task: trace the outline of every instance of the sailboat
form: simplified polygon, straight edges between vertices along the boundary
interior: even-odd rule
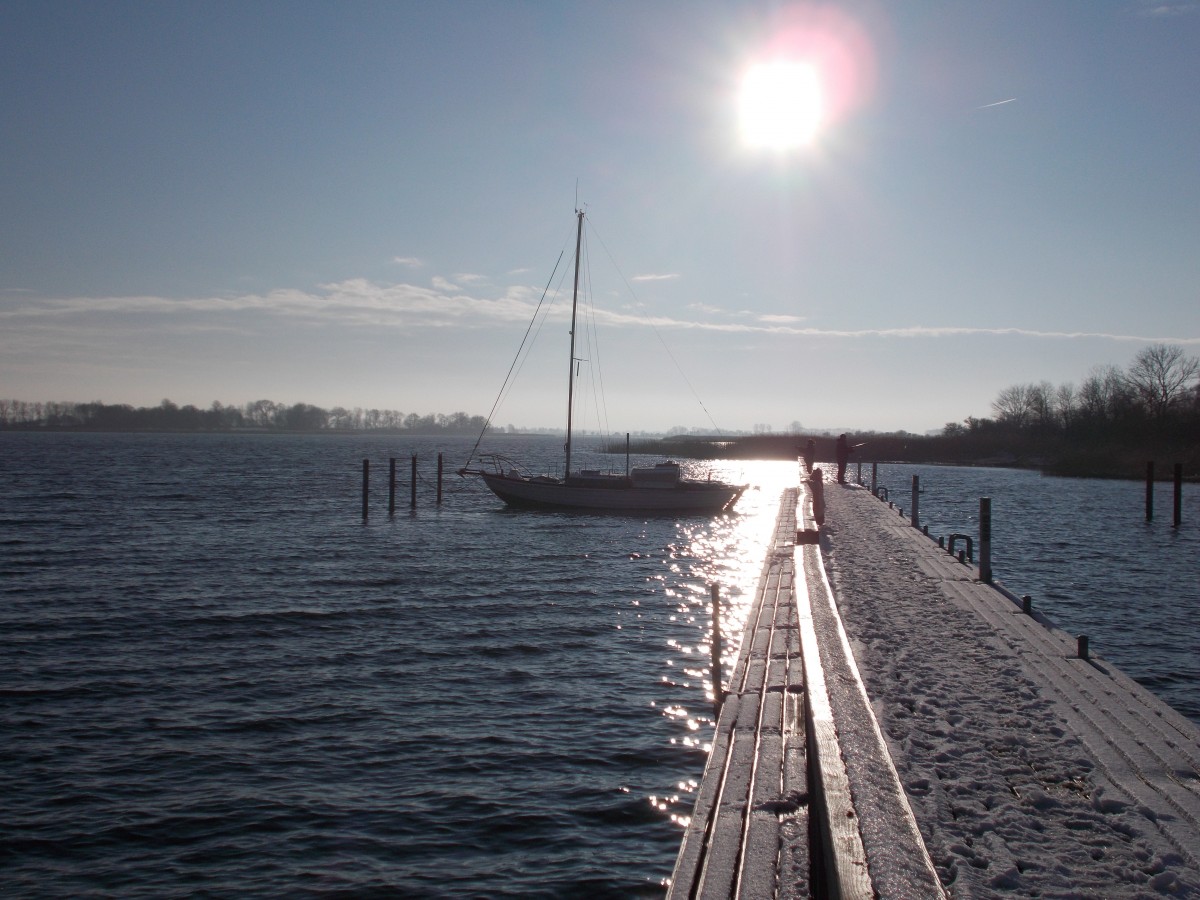
[[[577,227],[571,319],[564,476],[527,474],[505,457],[492,456],[493,468],[459,469],[459,475],[478,475],[493,493],[512,507],[586,511],[616,512],[713,514],[732,508],[748,486],[717,481],[686,478],[678,462],[668,461],[649,466],[627,468],[626,474],[604,473],[597,470],[572,470],[573,414],[576,373],[576,351],[575,346],[584,210],[576,210]]]

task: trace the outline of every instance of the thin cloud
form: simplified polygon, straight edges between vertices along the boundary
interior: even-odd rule
[[[904,328],[848,330],[794,329],[795,334],[852,338],[875,337],[916,338],[952,338],[966,336],[1005,336],[1056,339],[1098,339],[1122,342],[1145,342],[1179,344],[1200,344],[1200,338],[1158,337],[1100,332],[1082,332],[1042,331],[1033,329],[909,326]]]
[[[532,318],[541,296],[541,289],[514,285],[495,297],[472,296],[444,278],[434,278],[432,286],[381,284],[363,278],[318,285],[315,290],[282,289],[265,293],[179,299],[150,296],[46,298],[14,297],[0,313],[6,338],[17,339],[34,331],[64,325],[119,327],[125,318],[140,329],[255,329],[254,316],[270,316],[323,327],[333,325],[410,330],[448,327],[478,329],[502,324],[525,324]],[[785,314],[755,314],[744,310],[737,321],[714,319],[719,311],[697,306],[697,320],[595,309],[594,317],[603,324],[618,327],[653,327],[719,333],[838,339],[951,339],[963,337],[1013,337],[1059,340],[1099,339],[1120,342],[1200,345],[1200,337],[1154,336],[1094,331],[1048,331],[1018,328],[984,328],[916,325],[881,329],[830,329],[800,325],[804,318]],[[564,318],[569,310],[561,303],[547,313],[554,318]]]
[[[645,274],[632,276],[631,281],[636,282],[645,282],[658,281],[675,280],[682,276],[678,273],[667,273],[663,274]]]
[[[422,260],[416,257],[403,257],[397,256],[392,259],[392,263],[409,268],[421,268],[424,264]]]
[[[1191,14],[1200,9],[1200,4],[1188,3],[1164,4],[1160,3],[1146,7],[1139,11],[1139,15],[1149,17],[1163,18]]]

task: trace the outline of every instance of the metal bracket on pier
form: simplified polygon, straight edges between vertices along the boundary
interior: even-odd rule
[[[952,556],[955,552],[955,546],[956,540],[961,539],[965,541],[967,559],[974,562],[973,551],[973,541],[970,535],[958,533],[953,533],[949,536],[948,547],[948,551]]]

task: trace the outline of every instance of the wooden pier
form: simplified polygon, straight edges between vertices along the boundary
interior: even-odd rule
[[[785,492],[736,663],[716,725],[711,752],[676,862],[669,898],[940,898],[949,896],[941,878],[956,870],[955,847],[939,846],[936,867],[872,706],[827,576],[806,486]],[[1093,759],[1097,781],[1130,795],[1159,833],[1148,836],[1181,871],[1174,883],[1187,888],[1200,873],[1200,730],[1112,667],[1079,658],[1072,641],[998,584],[992,585],[863,489],[838,489],[831,515],[838,516],[837,503],[871,504],[871,534],[856,537],[883,547],[878,566],[914,565],[895,575],[919,582],[940,603],[953,604],[997,646],[1009,647],[1053,716],[1062,715],[1062,729],[1074,732]],[[1128,760],[1148,758],[1153,762],[1135,769]],[[921,819],[927,833],[937,833],[937,824]],[[931,803],[917,811],[928,817]]]
[[[901,840],[876,852],[902,857],[905,895],[935,899],[944,896],[889,758],[839,623],[817,544],[798,544],[798,525],[812,526],[799,489],[789,489],[783,496],[774,535],[750,612],[741,649],[716,726],[713,746],[672,877],[670,898],[795,898],[818,897],[871,898],[876,896],[846,769],[849,758],[872,775],[873,793],[866,805],[893,823],[902,822]],[[837,720],[827,682],[828,672],[859,685],[851,697],[840,696]],[[857,741],[853,751],[843,746],[846,735]]]

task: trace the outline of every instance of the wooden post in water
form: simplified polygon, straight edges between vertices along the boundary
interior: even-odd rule
[[[991,511],[990,498],[980,498],[980,545],[979,560],[980,580],[990,584],[992,580],[991,555]]]
[[[723,697],[721,670],[721,641],[720,620],[719,585],[714,583],[710,586],[712,605],[712,619],[713,623],[712,636],[712,668],[711,673],[714,702],[714,717],[719,718]]]
[[[861,459],[857,461],[857,475],[856,480],[858,485],[862,485],[863,481],[862,476],[862,463]]]
[[[365,522],[368,519],[369,511],[368,497],[369,493],[369,459],[364,458],[362,464],[362,517]]]
[[[1181,524],[1182,498],[1182,464],[1176,463],[1174,466],[1174,502],[1173,527],[1178,528]]]
[[[1145,500],[1145,515],[1146,521],[1151,521],[1153,517],[1153,495],[1154,473],[1154,461],[1148,461],[1146,465]]]
[[[417,453],[411,454],[411,476],[410,499],[410,508],[415,509],[417,504],[416,496],[417,492]]]
[[[1022,612],[1026,615],[1032,615],[1032,599],[1031,595],[1022,595]]]
[[[912,475],[912,490],[911,525],[915,528],[919,527],[919,495],[920,491],[919,484],[919,475]]]
[[[444,470],[443,453],[439,452],[437,459],[437,477],[436,500],[437,505],[441,506],[443,498],[443,476]]]
[[[873,495],[877,495],[877,462],[872,462],[871,491]]]
[[[1077,635],[1077,654],[1079,659],[1085,660],[1089,660],[1089,641],[1087,635]]]
[[[389,460],[389,491],[388,512],[389,516],[394,516],[395,508],[396,467],[396,458],[392,456]]]

